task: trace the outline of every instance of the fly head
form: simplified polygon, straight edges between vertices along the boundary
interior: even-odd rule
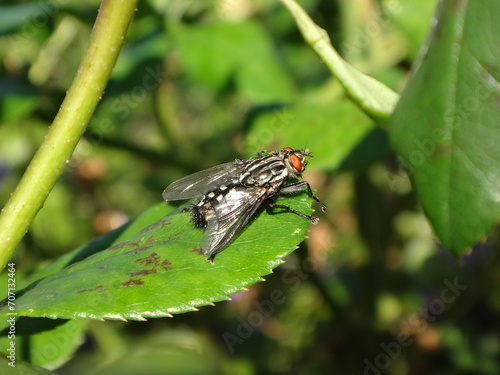
[[[300,177],[302,173],[305,169],[308,163],[305,159],[305,157],[314,157],[310,154],[308,149],[300,150],[296,150],[289,147],[286,147],[282,149],[281,153],[283,157],[286,167],[290,175],[296,177]]]

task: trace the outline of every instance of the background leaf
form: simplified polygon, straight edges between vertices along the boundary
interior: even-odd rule
[[[395,2],[391,0],[383,0],[382,2],[388,10],[385,14],[397,25],[400,30],[407,38],[407,52],[413,60],[416,58],[421,47],[422,42],[426,37],[431,26],[432,17],[436,6],[436,0],[408,0]]]
[[[190,75],[216,89],[220,89],[229,83],[230,78],[236,77],[236,83],[244,95],[253,102],[263,102],[284,101],[292,98],[295,90],[292,83],[277,62],[269,38],[259,25],[253,22],[228,22],[194,27],[187,27],[180,25],[173,26],[172,30],[177,37],[182,59]]]
[[[373,129],[373,122],[365,115],[358,110],[354,104],[347,99],[337,101],[336,106],[311,100],[306,100],[296,105],[285,108],[277,108],[271,112],[267,112],[257,117],[243,147],[246,154],[253,154],[263,149],[270,150],[275,149],[277,145],[288,145],[295,148],[309,148],[314,156],[310,168],[318,170],[333,170],[338,169],[343,160],[353,148],[357,144]],[[323,137],[316,137],[320,133]],[[329,142],[324,142],[325,138]]]
[[[199,248],[203,230],[194,227],[190,213],[184,212],[180,208],[136,234],[70,266],[36,281],[20,292],[16,300],[16,312],[29,317],[113,319],[126,319],[143,320],[147,317],[160,317],[193,310],[197,307],[228,299],[228,295],[233,294],[258,281],[281,263],[281,259],[295,249],[300,242],[305,239],[309,221],[289,213],[268,214],[264,212],[246,228],[228,248],[216,257],[214,266],[206,261]],[[282,199],[284,203],[302,212],[311,212],[310,205],[312,200],[304,194],[298,197]],[[9,311],[4,305],[0,313],[6,316]]]
[[[50,369],[54,369],[59,367],[70,359],[85,340],[85,335],[87,322],[83,320],[72,320],[66,321],[62,320],[45,322],[49,319],[38,318],[37,319],[20,317],[16,322],[16,328],[20,328],[16,333],[16,348],[29,348],[27,353],[21,352],[18,358],[25,354],[31,361],[34,365]],[[42,326],[48,323],[53,325],[51,329],[33,334],[36,330],[36,326]],[[6,336],[0,337],[0,345],[4,348],[8,348],[11,340]],[[25,332],[26,328],[32,332]]]
[[[500,110],[499,106],[500,88],[500,71],[497,66],[500,59],[500,24],[490,15],[500,13],[500,2],[486,0],[482,1],[442,1],[438,18],[438,22],[433,30],[426,54],[413,75],[391,120],[391,141],[395,148],[403,157],[402,162],[408,168],[423,207],[443,245],[456,255],[461,255],[489,232],[500,218],[500,147]]]

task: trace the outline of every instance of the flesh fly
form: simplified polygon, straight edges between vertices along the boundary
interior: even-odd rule
[[[326,206],[314,195],[308,182],[301,179],[301,175],[307,164],[305,157],[312,157],[308,149],[302,150],[297,150],[287,147],[279,151],[269,153],[263,152],[259,153],[256,158],[246,160],[240,159],[213,167],[187,176],[172,183],[165,189],[162,195],[165,201],[170,201],[197,198],[201,199],[189,208],[192,214],[196,226],[205,229],[201,244],[201,250],[209,262],[213,263],[216,254],[224,250],[233,239],[245,226],[261,205],[266,204],[270,207],[283,209],[307,219],[316,224],[320,219],[295,210],[287,206],[274,203],[279,195],[292,195],[301,192],[305,187],[308,195],[320,204],[322,210],[326,211]]]

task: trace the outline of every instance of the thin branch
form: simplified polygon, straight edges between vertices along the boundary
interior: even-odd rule
[[[370,117],[380,126],[386,130],[387,122],[395,107],[399,99],[399,95],[391,89],[380,82],[360,71],[343,59],[333,47],[326,31],[314,23],[307,13],[304,10],[295,0],[280,0],[289,10],[305,40],[325,63],[329,69],[341,84],[349,97]]]

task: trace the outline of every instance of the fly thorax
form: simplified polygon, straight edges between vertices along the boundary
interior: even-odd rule
[[[269,158],[257,159],[248,165],[245,172],[240,175],[240,183],[244,186],[262,186],[280,184],[287,178],[289,173],[286,166],[281,158],[275,157],[267,157]]]

